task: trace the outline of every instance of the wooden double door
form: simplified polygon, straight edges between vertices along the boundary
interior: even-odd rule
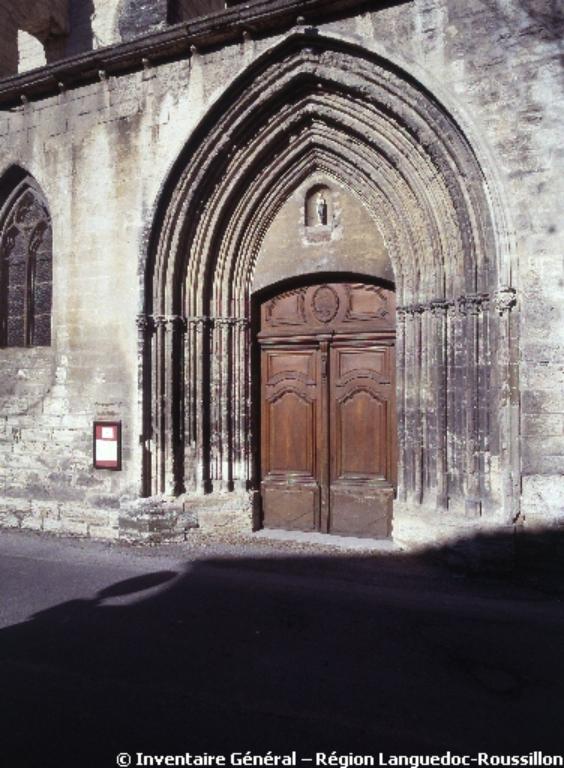
[[[259,339],[261,353],[261,489],[264,527],[383,538],[391,534],[392,504],[396,479],[395,372],[395,313],[394,292],[381,287],[356,283],[330,283],[311,286],[288,291],[262,303]]]

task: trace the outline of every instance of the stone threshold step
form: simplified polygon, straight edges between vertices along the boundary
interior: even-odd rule
[[[344,536],[315,532],[306,532],[277,529],[262,529],[252,534],[253,538],[309,544],[314,544],[334,547],[338,549],[342,549],[381,552],[400,552],[401,548],[390,539],[376,539]]]

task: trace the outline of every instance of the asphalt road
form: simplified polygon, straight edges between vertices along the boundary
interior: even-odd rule
[[[562,597],[509,583],[462,578],[411,557],[326,554],[283,548],[279,545],[137,549],[3,532],[0,538],[0,767],[115,766],[118,752],[149,755],[226,754],[237,751],[285,753],[295,749],[304,758],[323,752],[376,754],[459,753],[521,754],[534,750],[564,755],[564,614]]]

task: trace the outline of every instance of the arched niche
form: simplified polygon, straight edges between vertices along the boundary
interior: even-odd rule
[[[328,186],[335,183],[360,202],[379,231],[393,270],[398,306],[397,396],[399,441],[399,486],[393,525],[397,532],[409,517],[415,526],[448,519],[510,519],[516,504],[512,480],[515,470],[514,439],[514,395],[508,397],[511,364],[509,322],[514,299],[512,290],[500,284],[499,268],[505,256],[497,249],[505,234],[496,231],[486,179],[469,141],[450,114],[419,83],[384,60],[356,46],[309,34],[293,34],[260,58],[228,90],[195,131],[166,183],[151,232],[145,274],[145,311],[139,318],[144,454],[144,493],[226,496],[240,494],[232,506],[239,509],[247,497],[250,510],[255,487],[250,318],[253,281],[269,231],[291,195],[315,177]],[[296,220],[306,228],[302,207]]]
[[[330,187],[325,184],[318,183],[307,189],[304,196],[304,225],[309,228],[316,227],[332,227],[334,220],[334,204],[332,191]]]

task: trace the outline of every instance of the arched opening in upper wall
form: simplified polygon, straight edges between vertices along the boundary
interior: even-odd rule
[[[208,14],[224,10],[229,6],[224,0],[168,0],[168,17],[170,23],[176,23],[208,15]]]
[[[39,39],[23,30],[18,30],[18,73],[25,72],[45,65],[47,62],[45,46]]]
[[[0,3],[0,77],[14,74],[38,67],[64,57],[69,28],[69,0],[53,0],[47,3],[34,0],[18,0],[17,3]]]

